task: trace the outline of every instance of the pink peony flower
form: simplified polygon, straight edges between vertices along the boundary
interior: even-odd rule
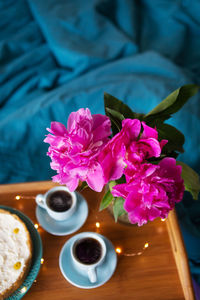
[[[165,158],[157,165],[148,164],[146,163],[142,164],[136,168],[126,167],[125,174],[127,183],[114,186],[112,190],[113,197],[122,197],[125,199],[124,208],[128,213],[130,222],[134,224],[136,223],[140,226],[144,224],[149,220],[151,221],[158,217],[166,218],[170,210],[174,208],[175,204],[181,201],[184,193],[184,183],[181,174],[181,166],[177,166],[175,158]]]
[[[122,130],[111,139],[103,149],[99,157],[99,161],[103,170],[104,174],[104,178],[105,182],[118,179],[123,175],[124,170],[126,166],[131,164],[133,167],[149,158],[154,157],[159,157],[161,153],[162,148],[167,142],[167,140],[158,141],[158,135],[157,130],[150,127],[145,124],[145,122],[141,122],[137,119],[126,119],[122,121]],[[141,127],[143,127],[143,131],[140,137]]]
[[[135,163],[140,163],[149,158],[155,157],[159,157],[161,153],[163,147],[168,141],[163,139],[160,143],[158,140],[158,134],[157,130],[147,126],[145,122],[141,122],[143,127],[143,131],[139,139],[134,139],[130,140],[127,146],[127,150],[126,159],[128,163],[137,164]],[[129,126],[131,126],[130,122],[128,122]]]
[[[47,155],[51,156],[51,168],[57,171],[58,174],[53,177],[53,181],[59,182],[60,184],[64,184],[68,187],[70,191],[74,191],[78,187],[79,180],[84,181],[95,191],[100,192],[105,184],[103,174],[102,168],[97,159],[100,152],[109,139],[108,138],[111,133],[111,126],[109,118],[103,115],[98,114],[93,116],[88,108],[85,109],[81,108],[76,112],[72,112],[68,119],[67,130],[64,125],[58,122],[51,122],[51,129],[47,130],[52,134],[48,134],[44,141],[45,142],[50,144]]]
[[[136,119],[134,120],[127,119],[122,122],[122,130],[111,139],[106,145],[99,156],[99,161],[103,170],[104,174],[104,179],[106,183],[110,181],[111,180],[115,180],[120,178],[123,174],[124,169],[126,166],[125,160],[126,154],[126,146],[129,143],[130,139],[137,139],[138,136],[141,128],[140,121]],[[127,121],[131,121],[129,125]]]

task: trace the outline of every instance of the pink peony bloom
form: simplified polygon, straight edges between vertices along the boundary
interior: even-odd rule
[[[123,174],[124,169],[126,166],[125,160],[126,154],[126,147],[131,139],[137,139],[141,129],[141,125],[139,120],[135,119],[134,120],[128,119],[127,119],[122,122],[122,130],[111,139],[106,145],[103,149],[99,157],[99,161],[103,170],[104,174],[104,179],[106,183],[112,180],[115,180],[120,178]]]
[[[145,122],[142,122],[143,130],[143,131],[139,139],[136,140],[132,139],[129,143],[127,147],[127,153],[126,158],[128,162],[133,164],[140,163],[149,158],[155,157],[159,157],[161,153],[163,145],[164,146],[168,141],[163,139],[160,143],[158,140],[158,134],[157,130],[147,126]]]
[[[122,197],[125,199],[124,208],[128,213],[130,222],[134,224],[136,223],[140,226],[144,224],[149,220],[151,221],[158,217],[165,218],[167,217],[170,210],[174,208],[175,204],[181,201],[184,193],[184,183],[181,174],[181,166],[177,166],[175,158],[165,158],[160,161],[159,165],[145,164],[138,165],[138,168],[132,168],[130,167],[126,168],[125,173],[127,183],[114,186],[112,190],[113,197]]]
[[[159,157],[161,153],[162,148],[167,142],[167,140],[158,141],[158,135],[157,130],[150,127],[145,124],[145,122],[141,122],[137,119],[126,119],[122,121],[122,130],[111,139],[108,143],[103,149],[99,157],[99,161],[104,172],[104,178],[105,182],[118,179],[123,175],[124,170],[126,166],[131,164],[133,168],[142,162],[149,158],[154,157]],[[140,137],[141,127],[143,131]]]
[[[100,152],[109,139],[108,138],[111,133],[111,126],[109,118],[103,115],[92,115],[88,108],[85,109],[81,108],[76,112],[72,112],[68,119],[67,130],[64,125],[58,122],[51,122],[51,129],[47,130],[52,134],[48,134],[44,141],[45,142],[50,144],[47,154],[51,157],[51,168],[57,171],[58,174],[53,177],[53,181],[59,182],[60,184],[64,184],[68,187],[70,191],[74,191],[78,187],[79,180],[84,181],[95,191],[100,192],[105,184],[103,174],[102,168],[97,159]]]

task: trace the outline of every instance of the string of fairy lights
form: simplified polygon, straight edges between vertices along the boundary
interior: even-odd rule
[[[143,246],[140,250],[141,251],[135,252],[131,252],[129,253],[123,250],[122,246],[118,246],[115,248],[115,252],[119,255],[127,257],[133,257],[142,255],[149,247],[149,242],[145,242]],[[16,195],[14,199],[18,201],[22,199],[35,199],[35,196],[28,196]],[[96,221],[94,225],[98,231],[98,233],[101,227],[101,223],[98,221]],[[41,229],[41,228],[40,224],[36,223],[35,222],[34,226],[36,230],[40,231]],[[21,293],[25,294],[24,293],[27,291],[27,287],[25,285],[23,288],[22,286]],[[44,258],[41,258],[41,265],[43,265],[45,261]],[[164,222],[167,219],[162,219],[160,220]],[[35,283],[38,281],[34,280],[34,284]],[[96,219],[97,219],[97,214],[96,217],[95,215]]]

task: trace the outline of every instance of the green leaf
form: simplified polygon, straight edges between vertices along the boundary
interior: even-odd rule
[[[182,171],[181,175],[184,181],[185,189],[185,190],[190,192],[191,193],[194,200],[196,200],[198,199],[198,195],[200,191],[200,184],[199,175],[191,168],[186,164],[182,162],[178,161],[177,160],[177,165],[181,165],[182,167]]]
[[[189,99],[190,98],[198,92],[199,88],[200,87],[194,84],[187,84],[189,85],[185,85],[171,93],[170,95],[154,108],[154,109],[144,116],[144,119],[147,123],[156,119],[159,119],[163,121],[170,118],[172,114],[177,112]]]
[[[142,120],[144,115],[145,114],[140,113],[136,113],[131,110],[131,108],[120,100],[113,96],[105,92],[104,95],[104,102],[105,112],[107,107],[108,108],[120,113],[124,118],[138,119]]]
[[[119,197],[115,199],[113,207],[113,211],[115,220],[116,223],[118,219],[118,217],[119,217],[127,212],[124,209],[123,204],[124,206],[124,202],[125,200],[121,197]]]
[[[101,211],[109,206],[114,198],[109,189],[104,196],[102,200],[100,205],[100,209],[99,210]]]
[[[110,181],[109,184],[109,188],[111,192],[112,190],[112,189],[117,183],[117,182],[113,180],[114,181]]]
[[[122,126],[121,124],[124,119],[128,118],[135,119],[135,118],[138,119],[143,120],[143,118],[144,114],[136,113],[131,110],[128,105],[124,104],[122,101],[107,93],[104,93],[104,101],[105,111],[106,115],[110,118],[113,135],[117,134],[120,130],[121,130]]]
[[[121,121],[120,123],[118,119],[114,119],[110,114],[107,114],[107,115],[109,118],[111,122],[111,125],[113,136],[119,132],[120,132],[120,131],[122,127]]]
[[[118,179],[116,180],[116,184],[119,184],[126,183],[126,180],[125,175],[123,175]]]
[[[80,187],[80,189],[81,193],[84,189],[88,188],[88,184],[84,181],[84,183],[83,181]]]
[[[107,93],[104,93],[104,101],[105,111],[107,114],[106,109],[107,108],[114,110],[118,112],[125,118],[133,118],[134,113],[133,112],[129,107],[120,100],[111,95]]]
[[[118,133],[121,130],[122,126],[122,121],[124,118],[124,116],[118,112],[112,109],[105,107],[106,114],[110,119],[111,123],[112,131],[114,135]]]
[[[125,119],[123,115],[117,111],[109,108],[107,106],[105,109],[107,113],[108,113],[114,117],[112,118],[116,118],[120,120],[121,121]]]
[[[168,140],[168,142],[164,147],[162,153],[166,153],[169,155],[175,151],[176,151],[183,153],[184,152],[183,145],[185,141],[184,135],[177,129],[174,127],[168,124],[162,123],[157,123],[156,126],[158,133],[158,139],[160,140],[164,139]]]

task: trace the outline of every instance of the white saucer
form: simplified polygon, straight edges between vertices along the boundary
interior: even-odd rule
[[[117,256],[114,248],[111,242],[105,237],[101,235],[99,235],[103,238],[106,245],[107,253],[104,261],[101,265],[97,267],[97,282],[93,283],[90,282],[85,272],[78,270],[74,264],[71,258],[70,249],[72,243],[77,237],[81,238],[82,235],[85,236],[85,233],[81,233],[74,236],[67,241],[64,245],[60,253],[59,262],[59,266],[62,273],[66,280],[75,286],[81,288],[86,289],[90,289],[98,287],[106,283],[110,279],[114,272],[116,268],[117,262]]]
[[[50,217],[46,211],[46,210],[42,208],[39,206],[36,207],[36,216],[38,221],[42,228],[53,235],[62,236],[71,234],[77,231],[85,222],[87,218],[88,214],[88,206],[86,201],[82,195],[76,192],[77,198],[77,204],[76,209],[73,215],[68,219],[64,221],[57,221]]]

